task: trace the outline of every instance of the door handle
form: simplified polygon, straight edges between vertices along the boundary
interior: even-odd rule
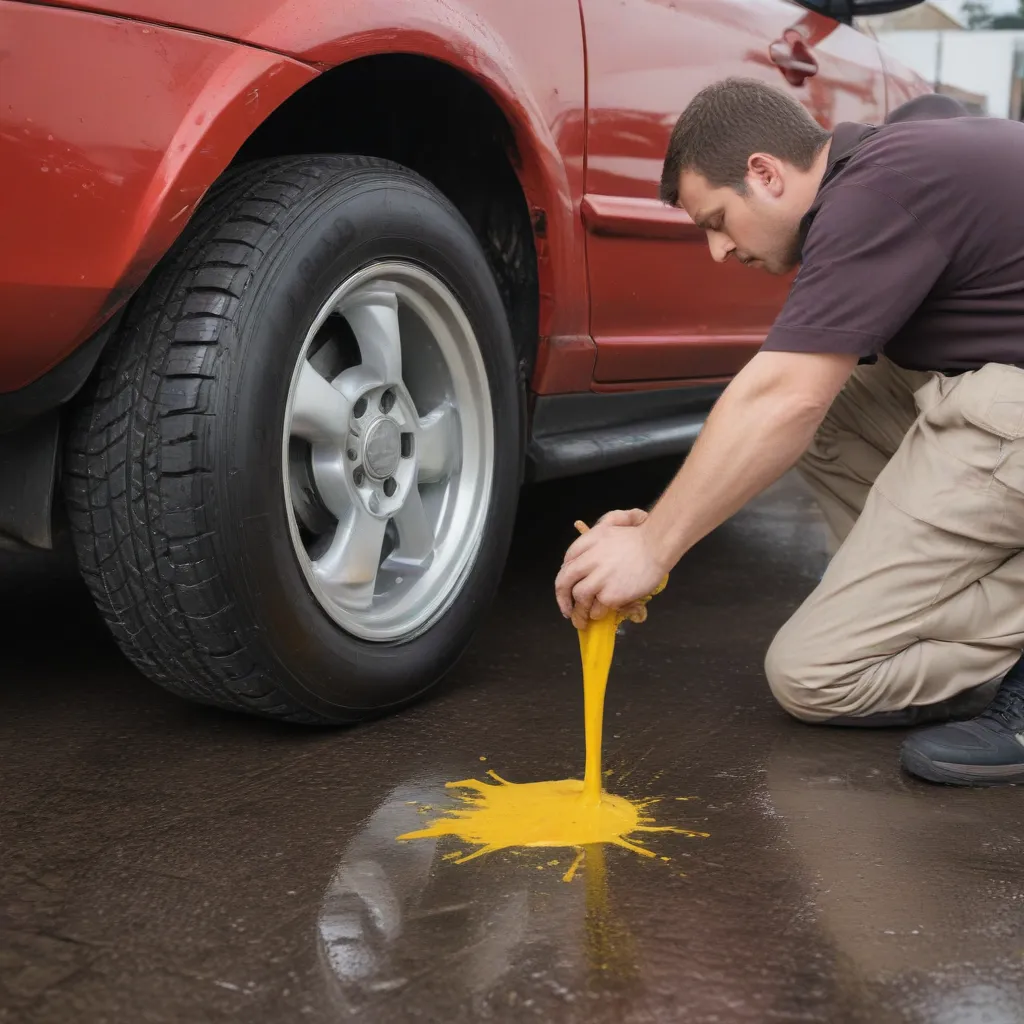
[[[820,67],[811,50],[797,30],[789,29],[769,46],[769,55],[772,62],[778,67],[790,85],[799,86],[808,78],[816,74]]]

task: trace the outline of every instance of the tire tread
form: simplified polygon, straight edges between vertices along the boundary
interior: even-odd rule
[[[223,339],[262,258],[296,208],[322,187],[362,172],[411,174],[389,162],[365,157],[305,156],[258,162],[229,175],[215,185],[178,242],[133,301],[122,326],[71,418],[64,459],[63,491],[81,572],[102,616],[124,653],[146,676],[178,695],[198,702],[304,724],[326,724],[337,720],[310,711],[278,688],[244,638],[246,633],[228,586],[215,569],[217,532],[206,513],[213,494],[212,470],[203,457],[204,422],[211,418],[216,361],[228,356]]]

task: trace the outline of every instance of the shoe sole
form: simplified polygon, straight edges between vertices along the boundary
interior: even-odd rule
[[[1024,764],[1014,767],[1002,765],[989,766],[983,765],[968,765],[935,761],[914,750],[904,749],[901,753],[901,762],[905,770],[918,777],[927,781],[940,784],[979,787],[1024,783]]]

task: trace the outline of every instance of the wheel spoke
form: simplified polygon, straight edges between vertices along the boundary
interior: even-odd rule
[[[313,477],[321,500],[326,508],[342,523],[355,507],[356,498],[346,472],[344,461],[345,456],[339,449],[333,448],[319,449],[314,447],[312,462]]]
[[[312,564],[313,570],[326,592],[343,607],[364,609],[370,606],[379,569],[387,521],[372,516],[359,506],[354,506],[349,515],[339,523],[333,542],[323,556]]]
[[[359,365],[345,370],[331,381],[332,387],[341,393],[351,406],[369,390],[384,383],[383,379],[366,367]]]
[[[416,434],[416,451],[418,463],[418,478],[421,483],[435,482],[444,479],[452,473],[456,467],[456,429],[455,415],[450,405],[444,405],[439,407],[420,420]]]
[[[342,311],[352,329],[358,343],[363,364],[384,383],[393,384],[402,381],[402,360],[397,296],[394,291],[379,290],[360,293]]]
[[[308,361],[304,361],[300,371],[293,399],[290,432],[312,443],[344,439],[348,432],[351,405],[347,398],[312,367]]]
[[[433,557],[435,538],[434,530],[428,519],[420,493],[414,484],[403,506],[393,518],[398,534],[398,543],[381,568],[394,572],[415,573],[425,571]]]

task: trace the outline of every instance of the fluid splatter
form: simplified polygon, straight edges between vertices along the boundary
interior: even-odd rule
[[[646,599],[625,614],[616,613],[592,622],[578,633],[583,670],[586,761],[584,781],[571,780],[513,783],[488,770],[492,782],[470,779],[446,784],[458,793],[459,804],[424,828],[398,836],[400,840],[452,836],[477,848],[452,860],[459,865],[495,851],[523,847],[571,847],[580,851],[563,878],[571,883],[584,859],[584,851],[599,849],[602,844],[612,844],[652,859],[656,854],[643,846],[643,833],[673,833],[694,837],[708,834],[678,827],[659,825],[645,812],[658,800],[632,801],[603,791],[601,764],[604,702],[617,630],[626,617],[640,623],[646,618]],[[663,590],[667,579],[650,596]]]

